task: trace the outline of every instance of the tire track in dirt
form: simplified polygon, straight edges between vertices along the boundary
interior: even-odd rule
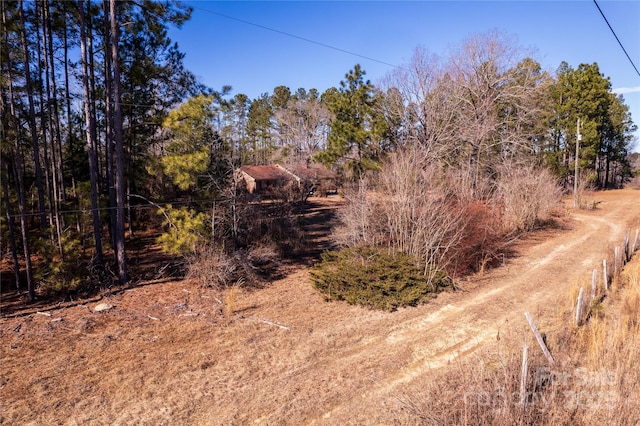
[[[572,214],[574,226],[570,231],[560,233],[530,248],[505,266],[485,274],[481,279],[489,284],[475,286],[469,293],[455,295],[452,301],[424,317],[411,319],[395,326],[384,339],[377,339],[372,343],[377,351],[394,352],[398,346],[407,346],[411,348],[413,360],[363,391],[346,403],[334,407],[317,420],[321,423],[328,420],[332,423],[349,417],[351,406],[366,406],[365,401],[370,403],[390,394],[399,385],[417,378],[431,370],[445,367],[456,358],[470,354],[490,339],[495,339],[501,327],[511,323],[525,322],[523,312],[548,312],[561,298],[566,296],[571,285],[585,279],[606,253],[608,246],[621,239],[628,223],[639,215],[626,198],[621,202],[604,203],[601,211]],[[372,348],[360,348],[365,352]]]

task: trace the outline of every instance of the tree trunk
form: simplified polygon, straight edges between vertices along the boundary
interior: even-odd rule
[[[11,156],[13,164],[14,179],[16,186],[16,190],[18,197],[18,205],[21,229],[21,234],[23,242],[23,252],[25,260],[25,268],[27,283],[27,287],[30,301],[35,301],[35,283],[33,279],[32,268],[28,235],[27,211],[26,206],[26,199],[22,167],[22,158],[19,140],[19,129],[14,129],[15,134],[13,147],[14,151]],[[16,117],[14,106],[15,102],[13,95],[13,85],[11,73],[11,67],[8,70],[8,80],[10,117]],[[3,22],[7,19],[3,9]]]
[[[105,151],[106,159],[106,175],[108,191],[109,205],[109,229],[112,246],[116,246],[115,234],[117,213],[115,212],[116,204],[116,197],[114,180],[113,147],[113,117],[112,110],[113,100],[111,96],[113,92],[112,85],[111,68],[112,70],[111,62],[109,54],[105,54],[105,71],[104,75],[105,79],[106,96],[105,103],[105,139],[106,147]],[[104,52],[111,52],[109,12],[109,4],[108,0],[104,0],[103,4],[104,14]]]
[[[116,209],[115,250],[118,269],[118,275],[120,283],[123,284],[128,281],[127,264],[125,248],[125,180],[124,169],[125,161],[124,157],[123,124],[121,106],[121,96],[120,63],[118,51],[119,35],[119,29],[118,22],[116,18],[116,0],[110,0],[111,38],[111,47],[113,74],[112,89],[113,87],[113,127],[112,132],[114,137],[115,147],[115,165]]]
[[[16,289],[20,290],[22,287],[20,272],[20,266],[18,257],[14,223],[12,210],[9,195],[8,174],[8,170],[5,176],[1,176],[4,194],[4,200],[6,207],[6,215],[7,225],[9,232],[9,243],[12,256],[16,285]]]
[[[98,192],[101,193],[103,188],[103,174],[101,170],[100,153],[100,149],[98,137],[97,120],[97,100],[95,78],[95,56],[93,44],[93,20],[90,15],[86,20],[88,37],[87,38],[87,43],[89,79],[89,95],[91,100],[90,105],[90,111],[96,124],[91,130],[92,134],[92,140],[94,145],[95,159],[95,164],[97,179],[97,184]],[[91,10],[91,4],[90,0],[87,4],[87,11]],[[106,51],[104,55],[108,55]]]
[[[54,120],[55,134],[57,149],[56,165],[57,171],[57,184],[60,200],[65,201],[66,197],[63,175],[64,168],[62,158],[62,138],[60,122],[60,112],[57,92],[56,69],[54,55],[51,16],[50,17],[49,4],[47,0],[47,25],[50,61],[52,77],[51,76],[52,92],[52,103]]]
[[[22,178],[22,166],[20,162],[22,160],[18,156],[18,151],[16,151],[14,159],[14,168],[15,178],[18,195],[18,204],[21,228],[21,232],[23,243],[23,251],[25,262],[25,267],[29,299],[31,302],[35,301],[35,283],[33,278],[28,233],[27,213],[26,204],[26,199],[24,186],[24,182]],[[16,139],[16,149],[19,149],[18,144]]]
[[[60,112],[58,102],[53,44],[52,25],[48,0],[45,3],[45,18],[47,35],[49,60],[51,72],[51,92],[52,96],[48,99],[52,109],[53,123],[55,136],[52,140],[52,163],[55,178],[54,183],[54,210],[56,222],[56,226],[61,230],[64,226],[64,219],[60,214],[60,201],[65,201],[66,199],[63,176],[62,147],[62,140],[60,124]]]
[[[15,227],[9,193],[10,189],[9,184],[9,167],[4,156],[0,158],[0,166],[5,166],[0,168],[0,180],[2,183],[2,189],[4,193],[4,198],[7,226],[9,233],[9,242],[15,274],[16,287],[19,291],[22,287],[20,272],[20,268],[17,250]],[[12,89],[0,92],[0,118],[2,126],[0,136],[1,140],[9,141],[12,139],[17,140],[17,132],[12,131],[12,125],[16,116],[13,112],[13,105],[9,106],[10,101],[7,98],[7,93]],[[0,67],[4,75],[5,68],[9,77],[11,66],[9,59],[9,46],[5,43],[7,35],[6,30],[7,26],[6,19],[5,3],[2,3],[2,36],[3,42],[0,46],[0,57],[2,60]],[[11,84],[10,76],[7,83]],[[12,111],[11,115],[8,110]]]
[[[54,103],[52,95],[52,80],[55,80],[55,75],[53,67],[53,53],[48,49],[52,48],[52,43],[49,39],[50,34],[49,29],[51,23],[49,18],[48,9],[48,1],[44,0],[41,4],[42,8],[42,52],[44,60],[47,113],[42,119],[47,123],[50,149],[50,157],[47,157],[47,146],[46,135],[44,140],[45,166],[45,175],[47,179],[49,202],[48,206],[50,211],[50,223],[54,226],[59,255],[64,258],[64,251],[62,246],[61,225],[58,206],[59,198],[59,184],[56,149],[56,133],[55,124],[57,120],[57,110],[54,114]],[[41,95],[41,102],[44,102],[44,96]],[[45,127],[43,124],[43,131]]]
[[[42,230],[45,232],[47,228],[47,222],[45,208],[45,201],[39,150],[39,144],[36,121],[33,92],[33,87],[31,78],[29,53],[26,36],[26,25],[24,11],[23,0],[19,1],[19,11],[22,29],[21,33],[22,45],[23,46],[25,81],[29,107],[29,121],[32,143],[37,192],[38,192],[39,212]]]
[[[97,157],[94,147],[96,145],[93,139],[95,127],[95,117],[92,113],[90,104],[91,100],[89,82],[89,76],[87,52],[87,37],[85,23],[84,4],[84,0],[79,0],[78,5],[80,24],[80,34],[81,56],[82,75],[84,94],[84,105],[87,145],[90,177],[91,197],[91,201],[95,244],[96,256],[96,262],[99,267],[104,265],[101,235],[101,225],[99,213],[98,194]]]
[[[67,20],[67,2],[62,2],[63,12],[65,22],[63,34],[64,54],[65,96],[67,127],[67,146],[70,154],[72,154],[72,148],[74,139],[74,128],[72,119],[71,100],[69,78],[69,56],[68,58],[69,48],[67,32],[68,27]],[[84,247],[84,234],[81,232],[80,213],[75,213],[76,229],[80,236],[83,249]],[[71,178],[72,185],[71,186],[73,198],[77,198],[77,194],[75,188],[75,178],[72,173]],[[62,176],[64,182],[64,173]],[[62,155],[62,148],[61,150],[61,157]]]
[[[49,174],[52,170],[49,166],[49,148],[47,144],[47,135],[51,134],[49,130],[49,119],[48,108],[45,107],[45,96],[43,91],[45,84],[48,86],[49,80],[49,75],[48,64],[46,60],[46,54],[43,62],[42,55],[43,44],[40,38],[40,32],[41,26],[44,26],[44,18],[40,19],[42,11],[41,4],[35,2],[34,9],[34,17],[37,30],[36,38],[36,49],[37,55],[35,63],[38,64],[36,77],[43,83],[38,84],[38,99],[40,114],[40,128],[42,132],[42,159],[44,162],[44,188],[46,196],[46,209],[48,212],[48,228],[53,224],[53,218],[50,213],[54,210],[51,207],[51,180]],[[42,25],[39,24],[42,20]]]
[[[37,56],[36,61],[38,65],[37,72],[38,77],[44,84],[38,84],[39,94],[40,127],[42,132],[41,142],[44,165],[44,182],[46,197],[46,209],[48,212],[48,226],[50,227],[54,224],[52,214],[53,210],[52,205],[53,195],[52,197],[51,170],[49,158],[48,136],[51,135],[50,128],[49,106],[45,106],[45,95],[44,91],[46,85],[47,97],[49,94],[49,72],[46,52],[43,56],[43,50],[46,45],[40,37],[39,31],[42,27],[42,35],[44,38],[44,17],[39,15],[44,13],[40,4],[36,3],[34,7],[35,11],[36,26],[38,29],[38,33],[36,37]]]
[[[609,188],[609,176],[611,164],[611,154],[608,149],[607,152],[604,167],[604,187],[605,189]]]

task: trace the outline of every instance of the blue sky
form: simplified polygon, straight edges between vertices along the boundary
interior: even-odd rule
[[[226,85],[233,86],[232,94],[243,93],[253,99],[264,93],[272,93],[275,86],[284,85],[294,91],[298,88],[325,90],[330,87],[337,87],[347,72],[358,62],[374,84],[393,69],[392,65],[401,65],[409,61],[416,47],[421,46],[433,53],[443,56],[473,34],[497,30],[514,37],[520,48],[532,50],[531,54],[547,71],[554,72],[563,60],[575,68],[580,64],[597,62],[602,73],[610,78],[614,91],[622,92],[635,122],[640,125],[640,78],[618,43],[592,0],[562,1],[307,1],[216,2],[208,1],[183,1],[194,8],[192,19],[178,29],[171,29],[170,36],[186,55],[185,64],[204,84],[217,90]],[[599,5],[636,67],[640,69],[640,0],[616,1],[598,0]]]

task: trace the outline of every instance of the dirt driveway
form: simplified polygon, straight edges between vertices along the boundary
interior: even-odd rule
[[[590,282],[591,274],[629,226],[640,226],[640,191],[624,190],[597,193],[598,210],[572,213],[565,229],[542,231],[516,247],[517,256],[496,269],[463,282],[461,291],[442,294],[427,305],[386,313],[325,301],[312,288],[306,268],[299,267],[287,277],[259,291],[219,294],[184,281],[138,287],[105,300],[115,308],[102,314],[90,313],[90,306],[79,306],[26,317],[0,319],[0,379],[1,419],[8,424],[261,424],[366,424],[395,423],[393,393],[401,384],[424,379],[459,356],[466,355],[507,329],[527,329],[523,313],[527,310],[541,326],[559,303],[564,303],[572,286]],[[234,308],[231,315],[223,314],[222,298]]]

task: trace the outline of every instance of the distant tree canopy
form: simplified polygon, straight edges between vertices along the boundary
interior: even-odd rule
[[[470,37],[449,57],[439,57],[419,48],[409,63],[389,74],[379,88],[365,78],[366,71],[357,63],[337,86],[320,93],[315,89],[279,87],[254,99],[223,86],[219,91],[203,86],[184,65],[184,55],[166,34],[169,26],[180,26],[190,18],[191,8],[172,1],[44,1],[0,1],[2,24],[0,46],[0,173],[3,213],[0,225],[5,250],[11,253],[17,285],[28,289],[33,300],[36,288],[66,279],[63,266],[52,271],[53,262],[83,264],[70,252],[82,252],[88,280],[102,280],[110,264],[116,265],[120,281],[126,280],[125,222],[129,236],[152,221],[140,204],[181,202],[170,212],[188,225],[198,218],[198,239],[233,239],[224,249],[246,246],[252,236],[240,226],[249,222],[233,170],[242,165],[321,162],[355,181],[381,171],[391,154],[410,147],[422,149],[443,164],[443,173],[454,174],[474,196],[483,194],[485,178],[496,179],[504,164],[547,165],[566,186],[570,186],[574,164],[577,118],[581,120],[580,166],[585,178],[598,188],[620,187],[632,174],[628,153],[636,127],[622,97],[611,92],[611,84],[595,64],[581,64],[575,69],[563,62],[554,77],[543,71],[534,59],[520,53],[516,44],[497,32]],[[206,226],[200,223],[205,216],[212,221]]]
[[[621,96],[612,93],[609,79],[602,75],[597,64],[582,64],[575,70],[566,63],[562,63],[558,69],[556,80],[549,90],[552,103],[549,111],[547,144],[543,146],[547,162],[566,180],[568,174],[572,172],[574,163],[576,142],[577,122],[580,118],[582,140],[580,141],[579,154],[580,167],[588,172],[588,180],[598,188],[620,187],[631,175],[631,171],[628,156],[634,133],[637,127],[631,120],[629,109]]]

